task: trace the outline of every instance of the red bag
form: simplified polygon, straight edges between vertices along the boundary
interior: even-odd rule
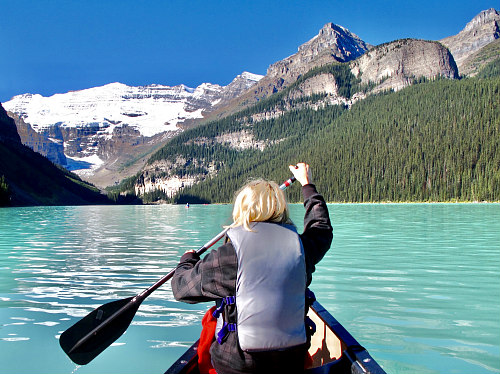
[[[198,350],[198,365],[200,374],[217,374],[211,363],[210,348],[212,343],[215,339],[215,334],[217,321],[212,314],[215,310],[217,306],[212,306],[205,314],[202,320],[202,330],[199,341]],[[305,361],[305,368],[308,368],[312,366],[313,362],[311,355],[307,353]]]
[[[211,363],[210,347],[215,338],[215,334],[217,321],[212,314],[216,308],[215,305],[207,311],[202,320],[202,330],[199,341],[198,350],[198,365],[200,374],[217,374]]]

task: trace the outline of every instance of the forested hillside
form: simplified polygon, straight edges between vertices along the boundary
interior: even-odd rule
[[[294,120],[295,136],[260,154],[249,155],[214,179],[184,190],[183,195],[194,195],[213,202],[230,201],[234,190],[249,177],[258,176],[281,180],[287,176],[286,165],[303,160],[309,162],[314,168],[316,182],[328,201],[366,202],[371,201],[465,201],[500,200],[500,80],[496,78],[488,80],[473,79],[454,82],[445,80],[414,86],[400,92],[371,97],[357,104],[340,116],[334,116],[331,107]],[[273,121],[282,128],[292,115]],[[310,127],[321,128],[312,132]]]
[[[111,204],[112,202],[96,188],[81,180],[78,176],[55,165],[43,156],[21,144],[17,145],[7,144],[0,142],[0,206],[68,205]]]
[[[234,191],[251,177],[263,177],[281,181],[288,177],[287,165],[302,161],[310,163],[314,170],[315,181],[327,200],[333,202],[428,201],[500,201],[500,81],[497,61],[487,66],[478,78],[463,79],[459,81],[444,79],[417,84],[395,93],[391,92],[371,96],[347,109],[343,106],[328,106],[320,110],[306,109],[292,111],[274,119],[255,122],[251,121],[252,109],[183,133],[152,157],[150,163],[160,160],[183,161],[176,169],[178,174],[208,175],[207,164],[217,171],[217,176],[183,189],[171,199],[160,191],[145,195],[146,202],[161,198],[174,202],[231,202]],[[213,140],[222,133],[242,131],[251,131],[255,141],[265,141],[267,145],[263,151],[256,149],[239,150]],[[288,105],[286,92],[259,103],[261,112],[265,106]],[[299,189],[292,189],[289,193],[293,202],[300,200]],[[357,84],[353,79],[344,79],[350,86]],[[135,182],[131,178],[129,187]]]

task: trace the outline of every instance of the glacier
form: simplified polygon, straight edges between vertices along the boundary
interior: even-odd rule
[[[112,134],[115,127],[128,125],[139,131],[141,135],[148,137],[167,131],[176,131],[178,123],[187,119],[202,118],[203,108],[193,110],[192,101],[202,100],[205,108],[212,105],[211,96],[215,96],[222,91],[223,87],[213,84],[203,84],[194,89],[181,85],[173,87],[158,85],[154,85],[134,87],[119,83],[112,83],[102,86],[45,97],[38,94],[25,94],[16,96],[3,104],[6,110],[18,114],[38,132],[49,127],[57,125],[64,127],[85,127],[90,125],[105,128],[106,134]]]

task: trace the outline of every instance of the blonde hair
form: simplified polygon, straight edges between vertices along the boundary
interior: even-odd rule
[[[250,222],[261,222],[290,223],[288,207],[284,193],[275,182],[262,179],[257,179],[249,182],[236,193],[233,209],[233,224],[229,227],[234,227],[243,226],[246,231],[253,231],[250,227]]]

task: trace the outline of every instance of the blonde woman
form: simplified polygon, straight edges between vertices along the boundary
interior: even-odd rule
[[[311,282],[315,266],[323,257],[330,247],[332,239],[332,229],[325,201],[312,183],[309,165],[301,162],[295,166],[289,165],[290,170],[302,186],[305,207],[304,232],[299,235],[289,217],[288,206],[283,192],[276,183],[260,179],[249,182],[237,192],[233,208],[233,223],[227,233],[226,243],[208,254],[201,260],[194,251],[188,251],[183,255],[172,279],[172,287],[175,299],[189,303],[215,301],[217,305],[214,315],[217,319],[216,335],[210,347],[211,361],[218,374],[301,372],[305,363],[309,340],[305,324],[306,302],[306,288]]]

